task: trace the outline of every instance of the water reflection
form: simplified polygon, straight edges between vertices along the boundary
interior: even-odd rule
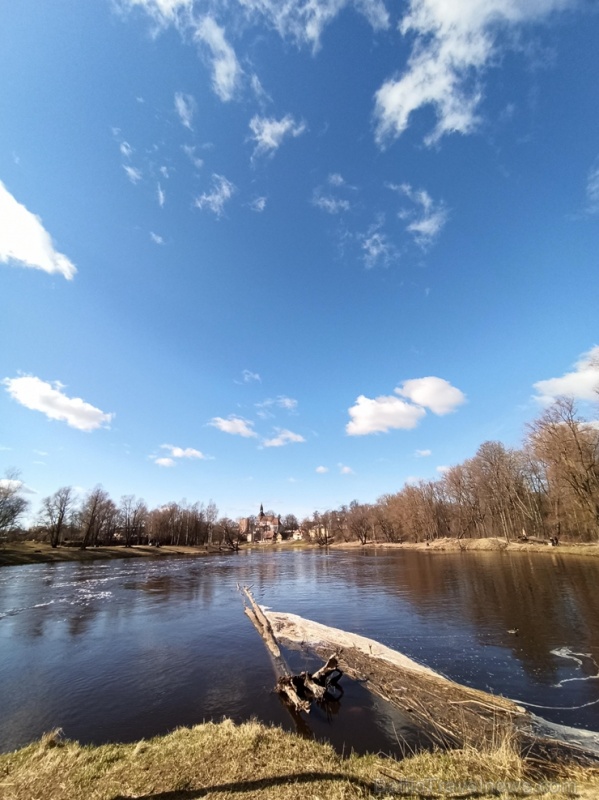
[[[0,749],[16,747],[58,724],[81,741],[131,740],[225,715],[240,721],[253,716],[292,728],[294,724],[272,691],[273,675],[262,645],[243,614],[236,584],[251,585],[258,602],[377,639],[462,682],[551,709],[532,709],[557,722],[599,729],[599,704],[578,708],[599,698],[599,602],[596,591],[599,562],[552,554],[502,553],[423,553],[404,551],[301,552],[273,550],[197,559],[37,565],[0,569],[0,704],[3,718]],[[349,685],[338,709],[316,712],[310,722],[317,736],[328,736],[338,747],[393,750],[410,727],[360,686]],[[294,654],[299,670],[314,668],[309,655]]]

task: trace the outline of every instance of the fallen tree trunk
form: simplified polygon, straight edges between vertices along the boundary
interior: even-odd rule
[[[340,667],[351,677],[365,682],[368,688],[406,714],[431,744],[443,747],[481,746],[507,737],[518,742],[523,752],[544,763],[564,758],[584,763],[599,756],[599,734],[591,734],[583,745],[568,733],[568,728],[553,726],[556,738],[549,737],[537,718],[516,702],[459,684],[374,640],[307,620],[295,615],[268,611],[266,615],[277,639],[289,646],[309,650],[321,656],[334,650],[338,653]]]
[[[304,671],[298,675],[292,674],[281,652],[270,622],[264,611],[255,600],[250,590],[246,587],[238,587],[251,605],[244,607],[244,611],[260,635],[271,656],[274,671],[277,678],[276,690],[288,703],[293,711],[309,713],[312,701],[324,702],[328,699],[337,699],[331,692],[332,688],[340,689],[336,686],[343,673],[338,668],[338,660],[336,655],[330,656],[324,665],[313,674]]]

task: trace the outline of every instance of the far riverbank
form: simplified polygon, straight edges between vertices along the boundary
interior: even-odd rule
[[[497,538],[466,539],[446,538],[441,538],[425,542],[406,542],[402,543],[374,542],[368,542],[364,545],[358,542],[334,542],[329,546],[335,549],[358,549],[369,548],[403,550],[414,550],[426,552],[498,551],[507,551],[544,552],[561,555],[566,554],[589,556],[599,556],[599,544],[591,543],[561,543],[556,547],[540,542],[531,542],[509,541],[505,539]]]
[[[48,543],[27,541],[18,543],[8,543],[0,548],[0,567],[42,563],[105,560],[135,558],[198,557],[220,552],[230,552],[214,546],[168,546],[154,547],[139,545],[128,548],[121,546],[108,546],[92,547],[82,550],[77,547],[64,547],[52,548]],[[599,543],[560,543],[556,548],[541,542],[529,542],[509,541],[498,538],[468,539],[443,538],[425,542],[406,542],[402,543],[368,542],[364,545],[358,542],[339,541],[330,543],[331,550],[349,550],[369,548],[397,550],[414,550],[433,553],[470,551],[541,552],[555,554],[599,557]],[[274,548],[297,549],[311,548],[317,545],[308,542],[297,541],[274,545],[241,545],[244,549],[248,547],[266,551]]]

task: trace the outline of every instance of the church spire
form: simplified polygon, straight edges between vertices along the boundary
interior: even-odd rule
[[[263,505],[262,503],[260,506],[260,511],[259,516],[262,517],[264,516]]]

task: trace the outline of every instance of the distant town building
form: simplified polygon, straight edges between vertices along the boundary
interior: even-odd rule
[[[240,519],[239,522],[240,533],[245,537],[247,542],[266,543],[281,541],[283,532],[280,515],[270,514],[265,514],[262,503],[257,518],[250,517]]]

